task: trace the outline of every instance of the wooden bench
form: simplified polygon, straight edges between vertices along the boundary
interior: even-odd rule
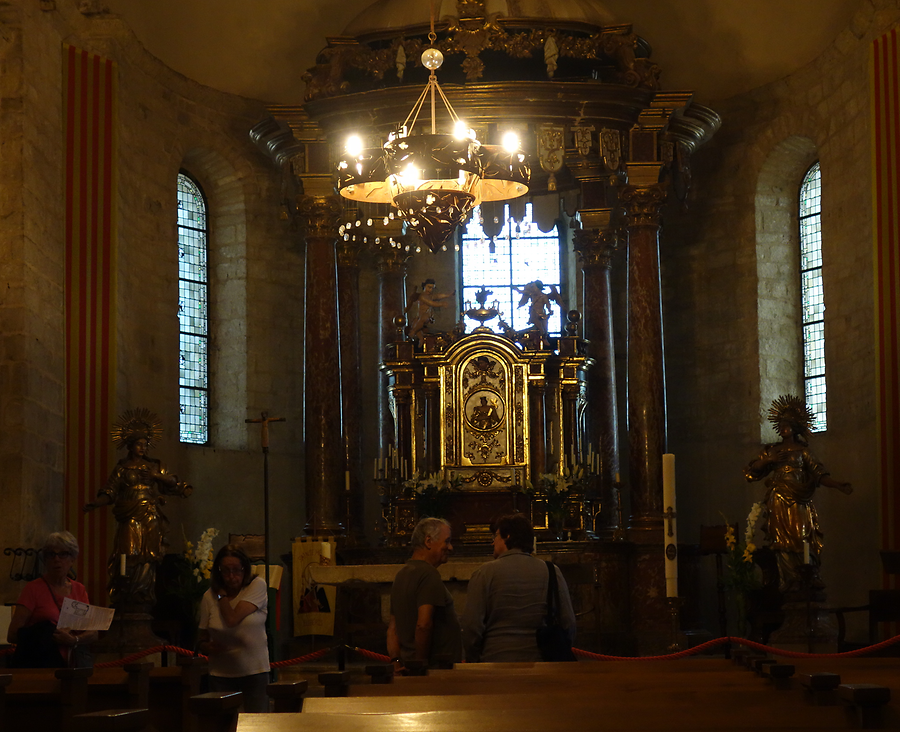
[[[124,710],[106,710],[73,716],[72,732],[150,732],[148,727],[149,721],[149,709],[128,709]]]
[[[884,724],[884,716],[885,707],[891,699],[891,693],[888,687],[875,684],[841,684],[837,690],[838,696],[846,705],[851,724],[860,728],[866,729],[881,728]]]
[[[91,668],[65,669],[10,669],[10,681],[0,688],[0,692],[4,697],[4,712],[1,723],[3,730],[35,729],[62,730],[66,732],[71,729],[71,720],[74,715],[86,712],[88,680],[93,672]]]
[[[308,680],[302,680],[273,682],[267,685],[267,695],[272,700],[273,712],[278,713],[295,713],[303,710],[304,696],[308,689]]]
[[[197,725],[197,732],[235,732],[239,711],[244,695],[240,692],[210,692],[191,697],[189,704],[190,711],[196,717]]]
[[[197,732],[197,724],[194,716],[190,710],[190,698],[200,694],[203,678],[208,674],[208,663],[204,658],[179,656],[177,666],[161,667],[152,667],[149,676],[149,704],[151,723],[159,732]]]
[[[94,672],[88,680],[88,711],[100,711],[112,709],[149,709],[150,674],[154,667],[152,662],[138,662],[110,668],[95,668]]]

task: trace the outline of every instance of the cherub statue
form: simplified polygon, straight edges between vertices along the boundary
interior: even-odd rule
[[[553,311],[550,306],[551,301],[556,302],[560,307],[565,308],[565,304],[561,295],[557,290],[555,286],[551,285],[549,294],[543,292],[544,286],[541,280],[536,280],[527,284],[521,289],[514,287],[513,289],[522,295],[518,307],[523,307],[530,299],[529,316],[529,323],[539,330],[544,340],[548,341],[548,320]]]
[[[820,589],[824,586],[818,576],[823,535],[819,528],[816,511],[812,499],[819,485],[833,487],[848,495],[853,491],[851,483],[833,480],[824,465],[808,450],[808,436],[815,418],[802,399],[792,395],[782,395],[772,403],[767,417],[781,437],[780,443],[764,445],[759,455],[743,470],[747,481],[757,481],[767,476],[765,483],[767,490],[765,501],[768,514],[765,532],[778,561],[780,588],[782,592],[800,590],[804,587],[798,567],[804,562],[804,542],[808,542],[813,586]]]
[[[428,324],[434,322],[434,309],[446,307],[445,301],[455,296],[455,290],[449,294],[435,293],[435,279],[428,278],[422,284],[422,290],[420,294],[415,287],[405,311],[408,315],[413,307],[418,307],[416,318],[409,323],[406,331],[408,338],[418,340]]]
[[[192,487],[167,471],[160,461],[148,455],[148,449],[160,437],[162,432],[159,418],[147,409],[125,411],[113,428],[111,434],[118,447],[127,447],[128,455],[119,460],[104,487],[99,490],[95,502],[84,504],[85,512],[112,504],[117,527],[108,566],[110,599],[114,606],[135,605],[145,607],[155,605],[155,588],[156,568],[165,555],[168,522],[161,509],[167,495],[186,497],[192,493]]]

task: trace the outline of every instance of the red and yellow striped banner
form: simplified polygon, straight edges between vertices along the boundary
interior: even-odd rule
[[[107,559],[111,549],[111,520],[108,508],[85,515],[81,506],[94,498],[110,472],[115,458],[110,433],[115,411],[116,341],[115,337],[116,271],[116,63],[68,45],[63,46],[63,89],[65,173],[66,288],[66,427],[65,514],[67,528],[75,534],[81,547],[77,569],[94,604],[106,604]]]

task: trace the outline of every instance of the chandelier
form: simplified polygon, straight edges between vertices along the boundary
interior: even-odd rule
[[[443,64],[443,54],[433,45],[436,38],[432,13],[432,27],[429,37],[432,45],[422,53],[422,65],[430,71],[428,82],[406,119],[381,148],[365,148],[359,136],[348,138],[344,156],[338,163],[338,190],[343,197],[360,202],[392,204],[410,229],[420,236],[433,253],[441,248],[473,208],[484,201],[501,201],[521,196],[529,190],[530,170],[515,133],[505,133],[502,145],[483,144],[456,113],[437,81],[435,71]],[[438,133],[434,113],[438,96],[448,110],[454,133]],[[414,127],[425,101],[430,98],[431,134],[413,134]]]

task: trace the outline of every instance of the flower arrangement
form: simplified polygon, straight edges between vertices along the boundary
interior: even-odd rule
[[[414,499],[417,512],[420,517],[430,516],[444,518],[448,512],[452,491],[458,489],[463,480],[456,475],[450,479],[442,478],[437,472],[427,475],[416,472],[412,477],[402,483],[403,492],[405,497]]]
[[[208,528],[201,535],[196,547],[189,541],[185,540],[183,553],[178,563],[176,583],[170,591],[191,605],[192,611],[199,607],[200,600],[210,585],[211,574],[214,558],[212,545],[213,539],[220,533],[214,528]]]
[[[565,465],[560,473],[549,473],[539,474],[535,485],[530,480],[526,480],[523,492],[530,495],[538,494],[547,501],[547,509],[548,523],[558,528],[562,527],[566,513],[566,502],[573,494],[581,492],[587,476],[584,467],[580,464],[575,464],[571,470]]]
[[[735,534],[734,525],[727,525],[725,533],[727,575],[724,580],[725,589],[733,593],[738,606],[739,618],[745,614],[748,593],[761,587],[760,573],[754,561],[754,554],[758,548],[755,538],[758,523],[765,513],[765,502],[756,502],[752,506],[747,518],[742,541]]]

